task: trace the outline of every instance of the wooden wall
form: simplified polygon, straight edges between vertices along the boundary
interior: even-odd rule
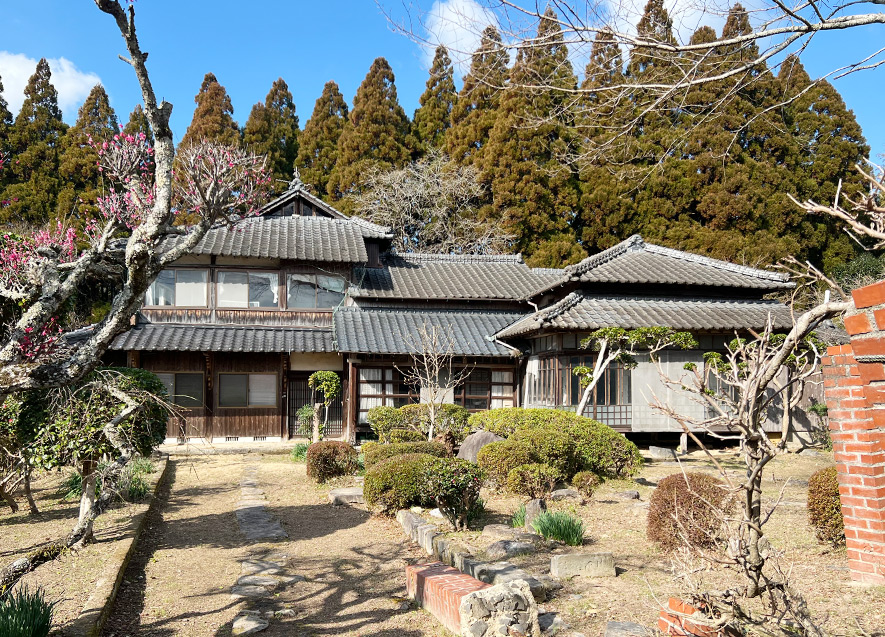
[[[140,367],[153,372],[195,372],[204,373],[204,381],[206,370],[206,358],[202,353],[194,352],[141,352],[140,357]],[[200,409],[184,409],[180,412],[183,417],[170,416],[167,426],[167,438],[177,438],[182,436],[182,429],[187,437],[201,436],[211,436],[211,411],[205,406]],[[204,398],[208,396],[204,384]]]

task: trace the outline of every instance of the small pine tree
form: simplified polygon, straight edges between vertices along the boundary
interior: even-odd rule
[[[454,69],[446,47],[442,45],[437,47],[424,92],[419,99],[420,106],[415,112],[413,122],[413,133],[422,150],[441,147],[446,132],[451,125],[451,116],[457,97],[454,80]]]
[[[134,109],[130,115],[129,120],[123,130],[124,133],[135,136],[140,133],[144,134],[148,145],[153,145],[153,134],[146,113],[139,103]]]
[[[296,164],[302,180],[313,187],[316,195],[329,200],[328,181],[337,163],[339,139],[348,117],[348,107],[335,81],[329,81],[325,85],[321,96],[316,101],[312,115],[300,136]]]
[[[268,156],[268,167],[274,181],[274,188],[280,189],[280,182],[288,182],[292,177],[298,150],[299,123],[292,95],[285,81],[279,77],[273,84],[263,104],[258,102],[253,107],[244,129],[244,142],[253,153]]]
[[[193,143],[206,140],[222,144],[233,145],[239,142],[240,137],[238,125],[233,118],[234,110],[230,98],[225,89],[217,80],[214,74],[207,73],[195,98],[196,107],[192,121],[180,143],[181,148]]]

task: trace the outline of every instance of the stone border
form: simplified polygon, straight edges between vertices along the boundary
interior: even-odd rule
[[[160,465],[151,477],[156,476],[156,482],[152,485],[150,501],[147,508],[133,516],[125,533],[129,536],[123,539],[120,547],[116,549],[95,584],[95,588],[77,618],[69,625],[64,628],[64,634],[73,637],[97,637],[101,632],[110,614],[126,569],[134,552],[148,516],[157,505],[159,489],[166,478],[170,460],[168,455],[162,458],[151,458],[152,462]]]

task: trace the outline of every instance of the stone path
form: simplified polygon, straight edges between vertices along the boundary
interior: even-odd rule
[[[288,536],[281,526],[279,521],[269,514],[266,508],[266,499],[263,490],[258,487],[258,466],[250,466],[245,469],[241,484],[241,498],[236,507],[236,514],[240,532],[249,540],[274,539],[286,539]]]

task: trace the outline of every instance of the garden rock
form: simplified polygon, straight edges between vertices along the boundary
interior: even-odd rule
[[[531,543],[508,540],[499,540],[488,547],[485,554],[491,559],[498,560],[534,552],[535,548]]]
[[[553,612],[550,612],[539,615],[539,627],[544,634],[555,635],[561,631],[567,629],[568,625],[564,622],[558,614]]]
[[[627,490],[623,491],[619,491],[614,494],[618,498],[626,500],[636,500],[640,499],[640,495],[639,491],[633,490]]]
[[[553,556],[551,560],[551,574],[555,577],[563,579],[576,576],[599,577],[614,577],[616,573],[612,553],[576,553]]]
[[[649,454],[652,459],[657,460],[676,460],[676,452],[672,449],[654,446],[649,446]]]
[[[529,584],[522,580],[515,580],[468,594],[461,600],[459,611],[461,622],[461,634],[473,637],[497,637],[501,635],[523,635],[531,637],[540,637],[541,632],[538,620],[538,610]]]
[[[441,512],[439,508],[435,508],[429,512],[429,515],[436,518],[443,519],[445,518],[444,514]]]
[[[245,575],[275,575],[281,572],[283,565],[280,563],[266,560],[248,559],[241,562],[241,572]]]
[[[236,587],[249,586],[275,587],[280,583],[279,580],[272,577],[259,575],[244,575],[237,579]]]
[[[251,615],[240,615],[234,620],[232,630],[232,635],[246,635],[256,633],[265,630],[270,625],[267,620],[257,616]]]
[[[500,539],[512,539],[515,532],[514,528],[505,524],[491,524],[485,526],[482,532],[482,536],[485,537]]]
[[[580,504],[584,502],[584,498],[577,490],[571,489],[559,489],[553,491],[550,495],[550,499],[554,501],[572,501]]]
[[[362,486],[334,489],[329,492],[328,496],[331,503],[335,506],[357,504],[365,504]]]
[[[525,581],[528,585],[536,602],[546,601],[547,589],[542,582],[523,570],[508,562],[485,563],[475,560],[463,558],[460,570],[483,582],[494,585],[507,583],[520,580]]]
[[[532,499],[525,506],[525,521],[524,528],[530,532],[534,530],[532,524],[539,515],[547,511],[546,501],[543,499]]]
[[[632,622],[627,622],[609,621],[606,626],[604,637],[651,637],[652,631],[640,624]]]
[[[461,446],[457,455],[458,458],[467,460],[474,463],[477,463],[477,455],[481,448],[491,443],[504,440],[504,438],[487,431],[481,430],[467,436]]]
[[[231,598],[233,599],[265,597],[268,592],[263,586],[251,585],[246,585],[242,586],[236,585],[231,588]]]
[[[815,457],[823,455],[820,451],[810,448],[803,448],[798,455]]]

